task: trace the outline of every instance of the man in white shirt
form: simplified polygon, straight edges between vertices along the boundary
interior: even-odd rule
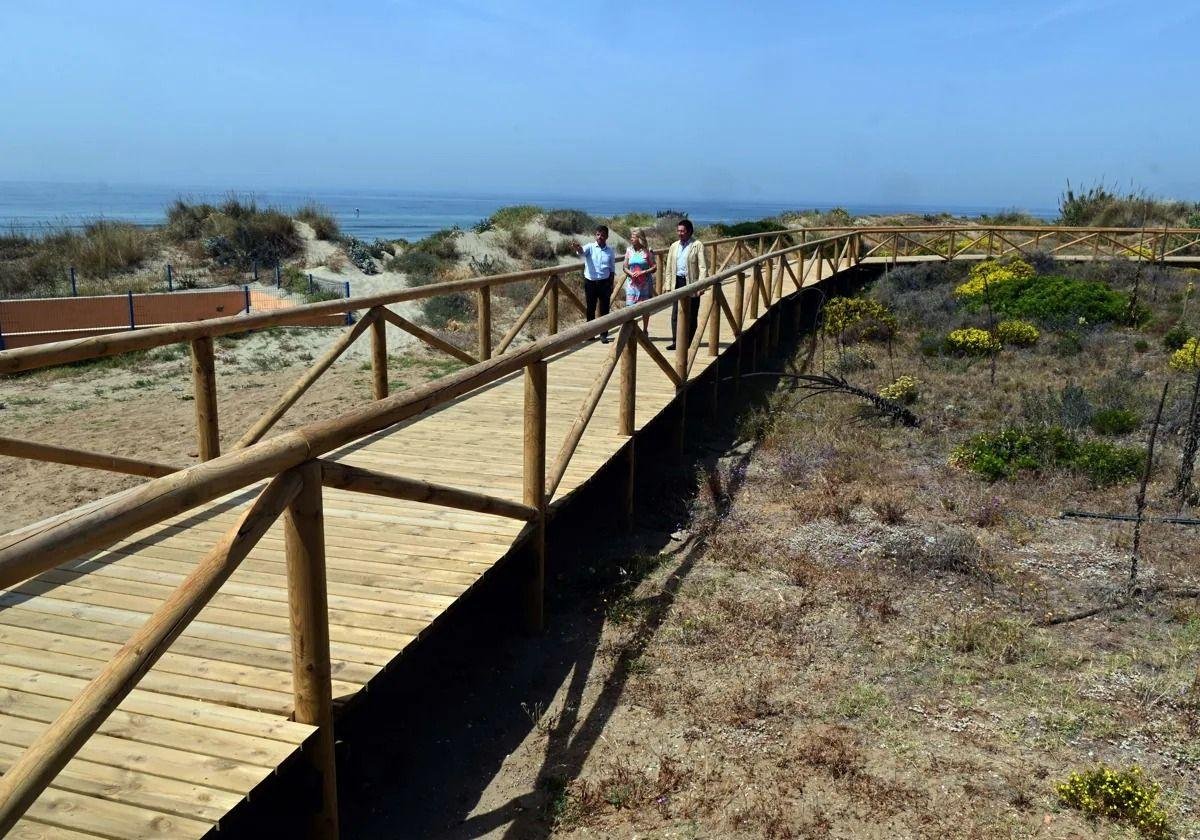
[[[678,241],[670,246],[664,263],[663,284],[665,292],[669,270],[673,269],[675,277],[674,289],[697,282],[708,276],[708,272],[703,243],[693,237],[694,229],[693,223],[684,217],[677,225]],[[699,297],[692,297],[688,302],[690,313],[689,332],[685,339],[689,344],[696,330],[699,311]],[[672,306],[672,340],[667,349],[674,349],[677,332],[678,302]]]
[[[613,250],[607,243],[609,229],[604,225],[598,225],[595,229],[595,242],[584,246],[575,243],[574,250],[584,258],[584,288],[588,321],[597,317],[597,309],[600,317],[609,314],[615,273],[615,260]],[[601,341],[606,344],[610,341],[607,330],[601,336]]]

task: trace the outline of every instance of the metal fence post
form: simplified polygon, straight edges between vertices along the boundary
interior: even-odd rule
[[[127,294],[129,317],[129,329],[133,331],[136,327],[135,321],[133,292],[130,289]]]
[[[314,293],[314,281],[312,273],[308,273],[308,292],[310,295]]]
[[[252,276],[254,281],[258,283],[259,279],[258,264],[256,260],[252,264]]]
[[[0,326],[0,351],[6,350],[6,344],[3,333],[3,328],[1,323]]]
[[[168,290],[173,292],[173,272],[171,264],[166,264],[166,277],[168,285]]]
[[[351,296],[350,291],[350,285],[349,281],[344,281],[345,298],[348,300]],[[346,313],[345,323],[349,325],[353,324],[353,316],[352,312],[348,311]]]
[[[251,296],[250,292],[249,285],[244,285],[243,288],[244,292],[245,304],[245,311],[248,315],[251,310]]]
[[[69,267],[69,274],[72,296],[78,296],[76,276],[76,270],[74,266]]]

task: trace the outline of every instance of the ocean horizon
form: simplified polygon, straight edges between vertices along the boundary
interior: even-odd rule
[[[620,198],[567,195],[505,193],[460,194],[415,191],[318,188],[223,190],[205,187],[15,181],[0,181],[0,232],[34,235],[60,229],[77,229],[100,219],[123,221],[146,227],[164,224],[166,209],[178,198],[194,201],[218,202],[232,196],[290,212],[311,201],[323,206],[335,217],[344,232],[367,241],[377,238],[417,240],[446,227],[469,228],[506,205],[533,204],[550,208],[575,208],[600,216],[611,216],[633,211],[652,212],[669,209],[685,212],[698,226],[754,220],[789,211],[814,208],[826,211],[841,206],[854,215],[946,212],[967,216],[999,212],[1010,207],[909,204],[877,204],[828,201],[765,201],[638,197]],[[1052,219],[1056,210],[1026,209],[1037,218]]]

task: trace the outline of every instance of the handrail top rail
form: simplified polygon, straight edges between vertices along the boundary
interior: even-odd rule
[[[718,245],[732,242],[756,240],[779,235],[807,232],[834,232],[834,236],[854,231],[861,234],[907,232],[917,233],[934,232],[990,230],[1005,231],[1075,232],[1125,234],[1129,235],[1141,233],[1156,234],[1193,235],[1200,236],[1200,228],[1169,228],[1149,226],[1133,227],[1109,227],[1044,224],[1016,225],[1003,225],[980,222],[974,223],[903,225],[823,225],[791,226],[777,230],[704,240],[705,244]]]

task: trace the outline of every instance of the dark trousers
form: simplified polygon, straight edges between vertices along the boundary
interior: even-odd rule
[[[601,318],[610,313],[610,306],[613,290],[613,276],[603,280],[589,280],[585,279],[584,283],[587,317],[589,321],[597,318],[597,309]],[[603,333],[607,337],[607,330]]]
[[[699,296],[687,300],[690,312],[690,319],[685,343],[689,345],[696,331],[700,305]],[[677,326],[679,301],[672,305],[671,324],[671,342],[675,343],[678,332]],[[677,289],[687,285],[687,276],[675,276],[675,288]]]

